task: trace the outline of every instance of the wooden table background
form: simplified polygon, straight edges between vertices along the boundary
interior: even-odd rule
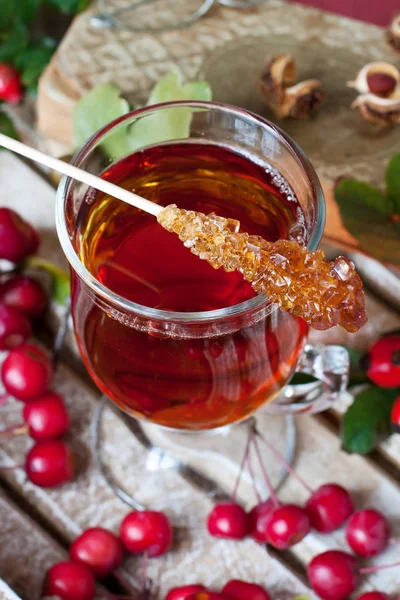
[[[130,510],[112,492],[94,466],[91,447],[91,420],[100,395],[82,370],[70,335],[54,384],[55,389],[65,395],[72,417],[71,442],[79,458],[79,475],[73,483],[54,490],[43,490],[30,484],[22,470],[0,471],[0,515],[1,521],[0,576],[24,600],[37,600],[40,596],[45,571],[55,562],[67,556],[68,545],[86,527],[101,525],[116,531],[122,518]],[[121,481],[151,507],[167,511],[174,523],[179,525],[173,551],[167,555],[150,561],[149,572],[155,583],[155,600],[162,599],[171,586],[197,581],[218,589],[232,576],[264,584],[275,600],[289,600],[300,594],[315,598],[305,582],[305,566],[314,555],[326,549],[346,547],[342,529],[327,537],[313,533],[289,552],[269,553],[250,539],[239,543],[214,540],[208,536],[204,524],[211,504],[208,498],[174,473],[167,474],[165,483],[168,494],[155,494],[154,475],[144,469],[146,457],[121,417],[109,410],[105,418],[106,432],[105,457]],[[334,410],[319,416],[301,416],[296,419],[298,437],[296,459],[296,470],[314,487],[328,481],[334,481],[348,487],[360,507],[371,506],[383,511],[393,524],[394,537],[400,537],[400,436],[393,435],[366,458],[342,452],[339,434],[341,414],[351,399],[345,394]],[[65,261],[57,240],[54,225],[54,188],[29,165],[7,152],[0,152],[0,206],[11,206],[38,228],[42,237],[41,255],[65,267]],[[368,297],[369,326],[351,340],[353,344],[365,349],[381,332],[400,327],[400,316],[369,292]],[[399,569],[380,572],[365,579],[361,590],[379,589],[390,594],[400,594]],[[19,465],[32,441],[22,438],[0,441],[1,465]],[[49,347],[62,314],[60,308],[52,305],[45,324],[37,333],[42,343]],[[20,422],[21,403],[11,401],[0,409],[1,428]],[[302,503],[305,499],[304,492],[293,479],[288,479],[280,491],[281,499]],[[130,557],[121,570],[129,585],[138,585],[141,573],[139,559]],[[381,564],[400,560],[400,548],[394,544],[381,556],[370,562]],[[11,592],[0,581],[0,598],[14,600]],[[350,339],[335,330],[328,337],[338,342]]]

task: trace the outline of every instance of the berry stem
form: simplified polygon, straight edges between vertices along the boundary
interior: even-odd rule
[[[252,440],[253,436],[253,432],[252,428],[249,432],[245,447],[244,453],[241,461],[238,475],[232,492],[231,499],[232,503],[236,502],[237,493],[242,477],[245,466],[248,461],[250,447]]]
[[[22,425],[14,426],[10,427],[0,431],[0,437],[4,437],[22,435],[27,434],[29,430],[28,426],[25,424],[20,424]]]
[[[25,467],[25,465],[24,465],[20,464],[22,465],[6,466],[0,466],[0,471],[10,471],[20,469],[24,469]]]
[[[253,438],[253,443],[257,456],[259,464],[263,474],[264,479],[270,494],[271,499],[275,509],[280,507],[280,503],[276,494],[274,490],[270,479],[264,464],[256,435]]]
[[[144,552],[142,558],[142,592],[141,596],[142,600],[150,600],[151,596],[151,593],[153,585],[152,580],[148,576],[148,563],[149,557],[148,552]]]
[[[382,570],[393,568],[399,566],[400,566],[400,561],[398,562],[392,563],[387,565],[383,565],[368,567],[363,568],[359,569],[359,573],[362,574],[372,574]]]
[[[254,472],[252,459],[250,450],[248,455],[247,462],[247,466],[252,482],[253,489],[258,503],[262,503],[262,498],[260,493],[259,492],[257,487],[256,480]]]
[[[299,484],[303,486],[310,495],[312,495],[313,491],[309,485],[301,478],[293,468],[284,458],[262,434],[256,429],[256,434],[275,457],[282,464],[285,469],[293,478],[297,480]]]

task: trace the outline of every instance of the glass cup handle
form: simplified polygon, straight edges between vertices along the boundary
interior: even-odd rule
[[[348,384],[350,363],[347,350],[343,347],[338,345],[314,345],[306,344],[295,373],[301,373],[313,376],[318,380],[300,384],[289,384],[285,386],[277,398],[266,407],[263,412],[274,414],[317,413],[329,408],[342,392],[346,390]]]

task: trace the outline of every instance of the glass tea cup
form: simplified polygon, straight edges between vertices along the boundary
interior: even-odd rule
[[[302,320],[282,311],[263,296],[256,296],[234,305],[212,310],[190,311],[163,310],[135,302],[110,289],[90,272],[84,261],[86,239],[82,214],[103,200],[84,185],[66,177],[58,188],[56,213],[58,236],[71,267],[72,281],[72,312],[75,332],[82,359],[92,378],[103,393],[130,415],[175,430],[192,431],[213,430],[244,420],[262,407],[272,413],[316,412],[327,407],[347,385],[348,359],[345,350],[337,346],[313,347],[307,344],[308,327]],[[197,142],[208,150],[227,148],[276,176],[277,185],[285,185],[296,195],[302,216],[292,229],[312,250],[317,248],[323,231],[325,215],[324,197],[316,173],[299,147],[278,128],[260,117],[238,108],[214,103],[178,102],[148,107],[125,115],[100,130],[76,153],[72,164],[97,175],[111,173],[113,164],[123,164],[130,152],[125,150],[117,156],[104,152],[104,144],[117,134],[126,133],[135,143],[135,151],[151,146],[155,148],[178,141],[185,146],[185,155],[190,155]],[[154,122],[160,119],[180,119],[188,125],[175,141],[168,126],[154,134]],[[297,386],[287,385],[296,370],[313,375],[319,381]],[[151,181],[154,190],[152,199],[157,200],[158,187]],[[163,185],[169,187],[168,177],[163,174]],[[190,178],[189,171],[182,174],[183,181]],[[218,184],[212,174],[209,186]],[[146,138],[146,123],[152,133]],[[171,177],[170,199],[175,179]],[[228,211],[230,198],[228,193],[225,203]],[[157,260],[163,261],[162,247]],[[133,165],[128,162],[130,176]]]

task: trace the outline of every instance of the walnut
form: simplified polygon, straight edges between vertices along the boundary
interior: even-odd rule
[[[306,118],[312,115],[320,105],[324,97],[319,80],[312,79],[303,81],[296,84],[296,65],[293,57],[289,55],[278,55],[269,60],[260,76],[259,87],[267,105],[271,108],[276,117],[281,118]]]

